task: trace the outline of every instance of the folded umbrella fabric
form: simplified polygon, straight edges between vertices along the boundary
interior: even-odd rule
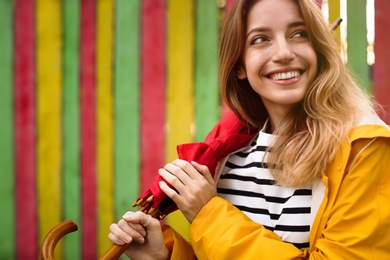
[[[200,164],[207,166],[213,177],[219,161],[233,152],[241,148],[249,142],[256,135],[258,131],[249,131],[235,115],[232,111],[228,111],[221,119],[207,136],[203,142],[190,143],[177,145],[178,158],[188,161],[194,161]],[[133,205],[133,207],[140,206],[140,210],[153,216],[158,219],[162,219],[170,213],[178,209],[176,205],[159,187],[159,182],[165,180],[159,176],[158,176],[147,191],[139,197],[137,201]]]

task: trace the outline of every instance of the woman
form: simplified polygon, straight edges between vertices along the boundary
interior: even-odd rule
[[[248,129],[261,129],[251,143],[220,161],[214,180],[205,166],[176,159],[158,172],[174,189],[162,182],[159,186],[176,204],[190,223],[190,244],[168,226],[160,226],[159,221],[141,212],[127,212],[121,221],[111,226],[110,240],[117,244],[132,243],[126,253],[132,259],[252,259],[390,259],[390,174],[390,128],[377,117],[370,99],[357,84],[341,60],[330,30],[319,9],[312,0],[237,0],[225,21],[221,36],[220,63],[221,93],[227,105]]]

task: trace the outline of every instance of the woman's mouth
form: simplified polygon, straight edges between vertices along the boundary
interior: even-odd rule
[[[298,77],[301,75],[301,72],[297,70],[293,70],[295,71],[290,71],[286,72],[276,73],[268,75],[268,77],[272,79],[273,80],[286,80]]]

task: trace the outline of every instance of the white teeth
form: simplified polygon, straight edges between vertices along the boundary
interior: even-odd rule
[[[284,80],[298,77],[300,74],[300,72],[298,71],[289,71],[291,72],[276,73],[270,76],[274,80]]]

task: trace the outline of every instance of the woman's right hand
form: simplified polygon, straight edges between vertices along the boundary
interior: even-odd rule
[[[131,259],[135,260],[140,259],[144,260],[149,259],[168,259],[170,254],[168,249],[165,246],[160,223],[158,220],[140,211],[134,212],[128,211],[118,223],[115,223],[110,226],[110,233],[108,237],[113,243],[119,245],[130,244],[129,248],[126,250],[125,254]]]

